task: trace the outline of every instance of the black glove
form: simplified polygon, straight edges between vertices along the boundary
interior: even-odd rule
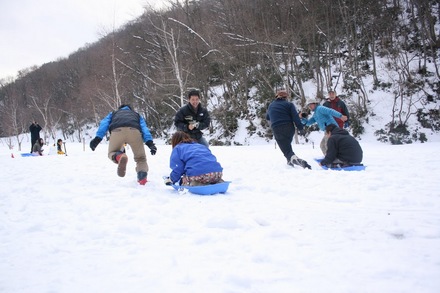
[[[97,146],[102,140],[102,138],[96,136],[90,143],[90,147],[92,150],[93,151],[95,150]]]
[[[148,147],[149,147],[151,155],[155,155],[157,151],[157,147],[155,145],[152,140],[150,140],[145,143]]]
[[[298,130],[298,135],[303,136],[305,136],[306,133],[304,129],[300,129],[302,130]]]
[[[172,185],[172,182],[169,177],[164,177],[164,181],[165,185],[169,186]]]
[[[307,118],[308,116],[308,114],[303,112],[301,114],[300,112],[300,117],[303,118]]]

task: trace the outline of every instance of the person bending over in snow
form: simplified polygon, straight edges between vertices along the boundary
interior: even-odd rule
[[[335,118],[340,118],[343,122],[347,121],[348,117],[340,113],[335,110],[320,105],[318,101],[312,98],[307,100],[306,103],[307,107],[313,112],[313,116],[309,119],[307,119],[307,113],[301,113],[301,120],[302,124],[309,126],[315,123],[317,123],[320,130],[325,132],[325,126],[332,124],[337,125]],[[324,138],[321,140],[320,147],[325,157],[327,150],[327,137],[324,133]]]
[[[171,138],[172,150],[170,158],[170,167],[172,170],[169,177],[165,177],[164,182],[166,185],[170,185],[179,182],[183,185],[196,186],[212,184],[223,182],[222,175],[223,168],[221,166],[217,161],[216,157],[211,153],[210,149],[192,139],[188,134],[182,131],[176,131]]]
[[[108,158],[118,165],[117,170],[117,176],[124,177],[126,173],[126,167],[128,160],[126,153],[121,150],[125,144],[128,144],[132,150],[136,164],[137,180],[140,185],[145,185],[147,181],[148,167],[145,151],[143,144],[144,143],[149,147],[151,155],[155,155],[157,150],[150,132],[144,119],[128,105],[122,105],[115,111],[111,112],[101,121],[95,137],[90,143],[90,147],[93,152],[108,130],[110,132],[110,136],[108,150]]]
[[[304,168],[311,169],[311,166],[304,160],[299,158],[294,152],[291,145],[295,131],[295,125],[300,135],[304,135],[303,127],[296,108],[293,103],[287,101],[288,95],[286,91],[283,90],[276,93],[275,100],[271,102],[267,111],[266,118],[270,123],[275,139],[281,150],[287,160],[287,164],[291,166],[298,165]]]
[[[328,138],[327,145],[327,152],[324,159],[320,163],[320,165],[330,167],[346,167],[355,165],[359,165],[362,161],[363,157],[363,153],[362,149],[357,140],[353,137],[345,130],[340,128],[333,124],[331,124],[327,126],[326,125],[325,134]]]

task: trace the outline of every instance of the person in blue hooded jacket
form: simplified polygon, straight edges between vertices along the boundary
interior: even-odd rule
[[[325,130],[326,126],[331,124],[338,125],[334,117],[340,118],[343,122],[347,121],[348,117],[333,109],[320,105],[316,99],[308,99],[306,102],[307,107],[313,112],[313,116],[307,120],[307,114],[301,112],[301,120],[302,124],[309,126],[315,123],[317,123],[320,130],[324,132],[324,136],[320,143],[320,147],[324,155],[326,155],[327,149],[327,144],[328,138],[325,134]]]
[[[176,131],[171,138],[172,150],[170,158],[170,167],[172,170],[169,177],[166,177],[164,181],[167,186],[178,182],[182,185],[196,186],[212,184],[223,182],[222,176],[223,174],[223,168],[208,148],[202,144],[198,143],[186,133],[182,131]]]
[[[136,165],[137,179],[140,185],[145,185],[147,181],[148,167],[144,146],[144,142],[149,147],[151,155],[155,155],[157,150],[150,132],[143,117],[136,112],[128,105],[122,105],[115,111],[111,112],[101,121],[95,137],[90,143],[90,147],[93,152],[109,130],[110,136],[108,148],[108,158],[118,165],[117,172],[118,176],[124,177],[126,173],[126,167],[128,159],[123,145],[127,144],[131,147]]]

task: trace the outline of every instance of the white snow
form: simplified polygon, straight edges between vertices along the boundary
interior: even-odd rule
[[[366,172],[324,171],[312,159],[321,157],[317,133],[314,144],[293,145],[295,152],[311,164],[312,171],[289,167],[274,141],[246,146],[210,147],[224,168],[224,179],[232,181],[227,193],[213,196],[202,196],[177,192],[163,184],[162,176],[170,173],[168,165],[171,146],[158,142],[158,155],[147,157],[150,168],[147,186],[138,186],[131,152],[126,178],[116,176],[116,166],[107,157],[107,144],[103,141],[94,152],[79,143],[66,143],[68,156],[53,155],[23,158],[0,143],[0,292],[131,292],[312,292],[317,293],[380,292],[437,293],[440,289],[440,142],[393,146],[366,139],[361,140]],[[24,140],[24,150],[29,147]]]

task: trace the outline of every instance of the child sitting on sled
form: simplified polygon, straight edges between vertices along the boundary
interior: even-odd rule
[[[62,149],[63,142],[62,139],[58,139],[57,142],[57,154],[62,155],[66,154],[65,153]]]
[[[224,182],[222,178],[223,172],[222,174],[223,169],[216,158],[206,146],[195,141],[186,133],[182,131],[175,132],[171,138],[172,150],[170,158],[170,167],[172,170],[169,177],[164,178],[165,185],[170,185],[180,181],[180,185],[195,186],[214,184]]]

